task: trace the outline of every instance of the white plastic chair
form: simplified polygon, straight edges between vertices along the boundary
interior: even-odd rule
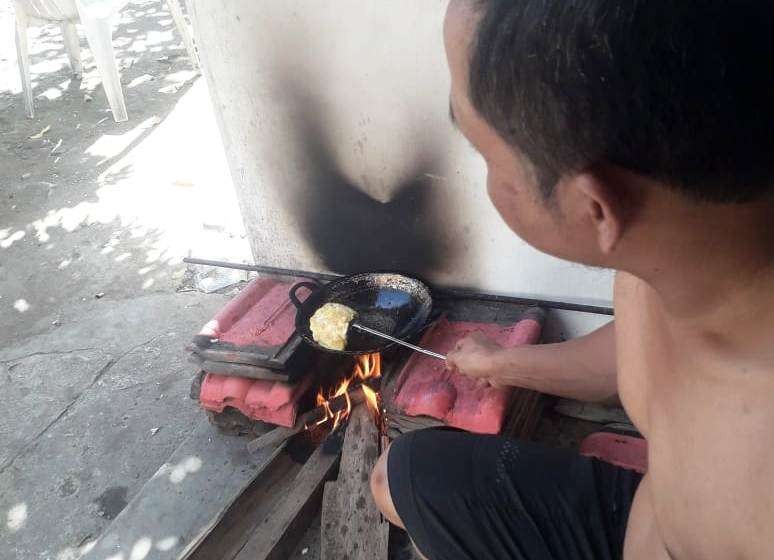
[[[117,65],[112,45],[111,18],[127,4],[129,0],[14,0],[16,19],[16,37],[17,55],[27,113],[31,119],[34,115],[33,93],[31,86],[27,37],[27,29],[30,24],[56,22],[60,23],[69,60],[74,74],[80,75],[82,71],[80,52],[76,23],[83,24],[86,37],[94,58],[115,122],[122,122],[128,119]],[[165,0],[194,66],[198,68],[198,59],[192,38],[177,0]]]

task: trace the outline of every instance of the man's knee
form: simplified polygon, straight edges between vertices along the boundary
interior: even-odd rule
[[[371,490],[375,503],[382,513],[391,523],[402,528],[404,527],[396,510],[391,497],[389,486],[387,466],[387,460],[389,452],[389,447],[381,455],[373,469],[370,478],[370,484]]]

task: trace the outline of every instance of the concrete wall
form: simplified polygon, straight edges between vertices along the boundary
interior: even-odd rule
[[[202,58],[256,263],[313,270],[343,272],[373,269],[407,269],[439,283],[500,293],[586,303],[608,303],[612,276],[544,256],[517,239],[503,224],[486,196],[484,164],[448,122],[448,79],[441,34],[445,0],[379,2],[347,0],[226,1],[192,0],[191,5]]]

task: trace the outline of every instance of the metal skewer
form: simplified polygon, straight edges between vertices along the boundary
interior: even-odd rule
[[[418,346],[409,343],[381,332],[356,323],[351,323],[351,327],[355,328],[362,331],[385,339],[429,356],[446,361],[446,356]]]

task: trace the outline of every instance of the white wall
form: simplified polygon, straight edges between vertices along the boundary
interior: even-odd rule
[[[448,122],[448,78],[440,32],[446,1],[359,2],[354,0],[225,1],[191,0],[198,43],[256,262],[276,266],[343,272],[365,268],[409,268],[436,282],[500,293],[586,303],[610,303],[612,276],[544,256],[517,239],[502,223],[486,196],[483,163]],[[401,194],[398,185],[417,176],[421,181]]]

